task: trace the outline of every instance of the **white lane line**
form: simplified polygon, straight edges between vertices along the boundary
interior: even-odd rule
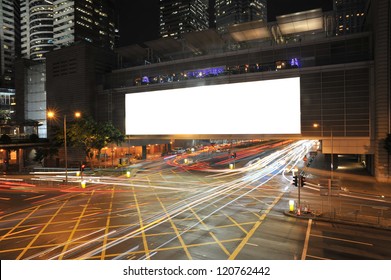
[[[311,230],[312,220],[313,219],[309,219],[307,228],[305,241],[303,250],[301,260],[305,260],[306,258],[308,247],[309,239]]]
[[[321,235],[311,234],[311,236],[322,238],[341,241],[352,243],[364,245],[369,246],[373,246],[373,244],[372,243],[368,243],[362,242],[351,240],[338,238],[325,236]]]
[[[324,260],[330,260],[330,259],[317,256],[309,255],[307,255],[307,257],[315,259]]]

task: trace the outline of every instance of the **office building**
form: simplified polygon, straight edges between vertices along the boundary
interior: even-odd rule
[[[68,46],[78,41],[87,41],[96,46],[113,50],[115,42],[115,17],[114,2],[111,0],[57,0],[53,1],[39,0],[21,0],[22,52],[22,57],[34,60],[45,60],[44,54],[53,50]]]
[[[115,42],[115,17],[114,2],[111,0],[75,0],[71,1],[67,0],[53,0],[54,8],[54,15],[53,13],[54,25],[53,29],[55,49],[71,45],[76,41],[86,41],[96,46],[113,50]]]
[[[382,182],[390,182],[391,169],[388,154],[384,146],[384,140],[390,132],[390,31],[391,21],[390,16],[391,4],[389,0],[371,1],[368,12],[368,17],[363,22],[367,26],[358,26],[357,31],[339,35],[334,32],[336,24],[328,22],[333,19],[336,11],[326,12],[319,9],[278,16],[275,22],[270,22],[261,31],[246,23],[240,28],[226,30],[237,43],[251,39],[252,44],[244,44],[242,50],[234,51],[222,46],[219,53],[209,52],[208,43],[215,43],[215,39],[208,34],[200,32],[189,33],[183,40],[182,45],[190,49],[201,49],[203,54],[169,61],[178,50],[173,44],[171,54],[168,49],[161,58],[164,63],[141,65],[118,70],[106,75],[98,97],[99,111],[96,118],[100,121],[111,121],[124,132],[128,123],[143,122],[139,113],[132,117],[132,110],[125,107],[125,98],[135,93],[152,92],[162,90],[161,94],[168,90],[233,84],[289,78],[300,78],[300,86],[299,105],[293,105],[299,109],[300,132],[295,135],[287,134],[277,136],[283,139],[321,139],[323,152],[334,168],[338,167],[338,155],[355,155],[364,162],[369,172]],[[145,145],[147,136],[128,135],[135,145]],[[235,139],[269,138],[270,135],[260,133],[256,135],[235,135]],[[199,135],[202,139],[229,139],[232,135],[208,135]],[[226,118],[212,118],[211,123],[228,124],[231,116],[228,112]],[[182,135],[162,135],[160,139],[182,139],[190,136]],[[256,126],[260,121],[273,122],[273,115],[268,119],[251,119]],[[142,51],[130,49],[127,55],[135,57]],[[236,112],[234,100],[230,106],[218,105]],[[170,108],[170,103],[159,102],[159,108]],[[148,107],[145,102],[132,104],[132,108],[140,106]],[[191,101],[187,107],[190,115],[193,111]],[[272,105],[259,103],[259,109]],[[321,128],[315,129],[313,123],[319,123]],[[247,121],[245,114],[237,115]],[[203,109],[194,107],[196,113]],[[265,93],[273,96],[273,90]],[[159,113],[155,120],[159,124]],[[239,91],[236,99],[241,99]],[[199,136],[191,135],[192,139]]]
[[[14,59],[18,54],[20,50],[20,35],[19,12],[19,1],[15,0],[4,0],[0,2],[0,40],[1,44],[0,49],[0,86],[13,88],[14,80]]]
[[[52,50],[53,50],[53,6],[52,1],[36,0],[21,0],[21,26],[22,56],[29,59],[40,61],[44,60],[44,54]]]
[[[241,23],[256,21],[262,21],[266,23],[267,19],[267,5],[266,0],[215,0],[215,11],[216,29],[218,33],[226,33],[228,26]]]
[[[164,38],[168,37],[177,39],[181,37],[181,34],[197,31],[205,30],[209,28],[209,19],[208,10],[209,0],[186,0],[182,1],[172,0],[160,0],[159,6],[160,10],[160,37]]]
[[[336,20],[336,35],[348,34],[358,32],[360,32],[363,27],[363,24],[366,17],[369,0],[336,0],[332,3],[334,3],[334,8]]]

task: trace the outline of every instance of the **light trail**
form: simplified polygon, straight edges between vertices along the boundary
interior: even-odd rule
[[[202,205],[204,205],[195,212],[197,213],[239,192],[248,187],[248,185],[265,178],[267,179],[228,202],[224,204],[205,216],[199,221],[186,229],[182,231],[181,235],[193,228],[206,219],[243,197],[249,194],[270,180],[287,167],[281,163],[282,158],[285,162],[293,157],[298,157],[303,155],[306,151],[301,145],[310,145],[309,141],[299,141],[260,160],[251,166],[241,168],[237,173],[247,175],[214,187],[206,192],[201,192],[179,202],[177,202],[167,207],[167,215],[163,214],[146,219],[145,226],[132,231],[116,240],[106,244],[106,249],[119,244],[130,238],[134,237],[155,227],[188,211],[189,208],[193,208]],[[102,247],[81,256],[81,259],[89,258],[101,252]],[[158,249],[179,237],[177,236],[158,247]],[[150,250],[149,258],[154,251],[155,250]],[[270,177],[266,177],[273,173],[275,174]],[[254,172],[249,175],[248,172]]]
[[[198,207],[196,213],[206,210],[215,204],[219,206],[201,217],[199,221],[194,224],[190,225],[179,234],[182,235],[212,216],[242,198],[248,195],[269,181],[275,176],[281,173],[287,166],[298,162],[306,152],[312,141],[298,141],[283,147],[279,147],[265,156],[252,160],[250,164],[234,170],[225,169],[219,170],[214,170],[214,174],[205,176],[213,180],[213,182],[207,183],[202,183],[198,181],[191,182],[173,181],[155,181],[148,184],[148,180],[123,178],[115,178],[107,176],[97,177],[83,177],[91,184],[95,184],[94,189],[102,188],[102,186],[113,185],[126,188],[146,188],[152,190],[166,190],[189,194],[189,196],[166,207],[166,213],[158,213],[144,219],[143,227],[136,223],[129,227],[124,227],[103,235],[98,236],[87,243],[84,243],[51,257],[53,259],[64,256],[70,253],[74,254],[96,244],[98,240],[102,240],[110,236],[110,238],[118,237],[117,239],[109,242],[104,246],[97,247],[82,255],[77,257],[79,259],[86,259],[91,257],[125,241],[148,231],[180,215],[188,212],[190,208],[194,208]],[[52,251],[60,246],[68,245],[78,239],[73,239],[67,242],[33,256],[28,259],[39,257]],[[165,246],[177,238],[177,236],[149,252],[149,258],[155,254],[157,249]],[[41,180],[50,178],[54,180],[61,180],[62,176],[53,176],[43,177],[38,178]],[[187,188],[169,186],[177,183],[186,184]],[[118,258],[125,257],[126,253],[131,253],[135,247],[116,257]],[[219,179],[233,177],[229,182],[221,183]],[[70,180],[80,180],[80,177],[74,176],[69,176]],[[236,196],[227,203],[226,200],[231,196]],[[126,209],[119,211],[113,211],[113,213],[127,211]],[[249,184],[254,186],[249,189]],[[207,172],[212,172],[208,168]],[[160,166],[158,164],[153,167]],[[188,217],[192,215],[191,212]]]

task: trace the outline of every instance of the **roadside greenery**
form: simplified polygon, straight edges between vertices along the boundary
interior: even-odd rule
[[[115,127],[111,122],[99,123],[94,120],[89,116],[67,122],[67,146],[81,149],[85,154],[87,160],[90,164],[90,167],[93,168],[93,160],[95,154],[100,158],[101,150],[110,144],[119,144],[124,141],[125,135]],[[64,130],[57,127],[53,127],[53,131],[52,144],[50,148],[42,149],[38,149],[35,160],[41,160],[46,157],[54,154],[52,153],[58,153],[58,148],[64,145]]]
[[[99,123],[94,120],[90,117],[84,117],[71,123],[67,128],[67,141],[69,146],[81,148],[84,151],[87,158],[90,163],[92,169],[93,158],[96,153],[100,159],[101,150],[105,147],[110,144],[119,144],[124,141],[125,135],[115,127],[111,122]]]

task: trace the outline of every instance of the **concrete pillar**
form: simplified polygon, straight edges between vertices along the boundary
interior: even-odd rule
[[[391,103],[390,82],[391,77],[390,74],[391,69],[390,52],[391,45],[390,44],[390,14],[391,4],[389,0],[379,0],[375,1],[372,1],[372,17],[374,22],[373,26],[374,38],[374,72],[375,108],[374,116],[375,120],[375,153],[374,157],[375,171],[375,176],[378,181],[383,182],[391,182],[390,176],[391,174],[390,162],[388,160],[388,154],[384,146],[384,140],[391,131],[391,122],[390,101]]]
[[[147,157],[147,147],[148,146],[144,145],[142,147],[142,159],[146,159]]]
[[[17,153],[17,157],[18,167],[19,172],[22,172],[23,171],[24,163],[24,150],[21,148],[19,148]]]

